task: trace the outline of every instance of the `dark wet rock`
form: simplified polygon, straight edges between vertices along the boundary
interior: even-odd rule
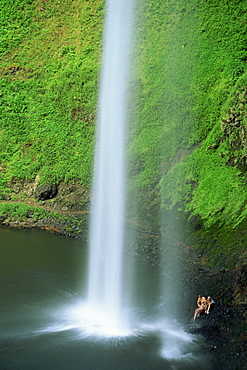
[[[199,215],[192,215],[189,219],[189,224],[193,229],[197,231],[198,230],[199,230],[203,227],[203,223],[202,220],[201,220]]]
[[[11,200],[11,196],[9,194],[1,193],[0,196],[0,200],[4,200],[7,201]]]
[[[247,266],[245,265],[232,269],[220,268],[202,271],[200,265],[194,263],[192,267],[191,272],[184,276],[185,289],[186,291],[186,281],[189,287],[186,292],[186,296],[192,304],[190,310],[188,306],[187,318],[192,317],[196,304],[195,290],[200,294],[208,294],[212,296],[216,303],[209,315],[204,314],[197,318],[195,322],[187,326],[190,333],[202,336],[205,340],[208,346],[207,351],[212,355],[213,359],[212,370],[227,369],[227,370],[238,369],[247,369],[247,345],[246,322],[247,317],[246,286],[246,276]]]
[[[34,213],[34,211],[32,210],[30,210],[26,212],[26,218],[32,218]]]
[[[7,218],[7,216],[4,216],[0,215],[0,224],[3,224]]]
[[[236,369],[247,369],[246,364],[247,337],[244,328],[246,305],[231,305],[220,302],[216,304],[214,310],[208,315],[203,315],[196,319],[196,322],[189,327],[189,333],[196,334],[203,336],[208,344],[208,351],[213,353],[213,369],[225,369],[229,370]]]
[[[36,199],[44,201],[45,200],[51,199],[55,197],[56,196],[58,191],[58,187],[55,185],[42,185],[37,187],[35,194]]]

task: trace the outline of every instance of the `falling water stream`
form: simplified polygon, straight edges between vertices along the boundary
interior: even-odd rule
[[[133,1],[116,0],[118,1],[108,1],[106,10],[105,31],[98,114],[97,125],[94,182],[92,198],[92,213],[90,231],[90,249],[89,272],[88,303],[97,325],[107,323],[107,328],[111,325],[114,330],[122,329],[123,321],[122,312],[123,266],[124,227],[125,211],[125,134],[127,103],[128,74],[130,61],[132,16],[133,12]]]

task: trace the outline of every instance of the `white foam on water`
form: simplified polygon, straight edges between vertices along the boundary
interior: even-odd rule
[[[75,339],[89,338],[93,341],[100,341],[116,339],[121,341],[136,338],[136,339],[151,336],[158,337],[161,343],[159,355],[168,360],[179,360],[182,358],[188,358],[191,354],[188,345],[193,345],[196,340],[195,336],[185,332],[179,323],[168,319],[158,319],[153,322],[138,322],[130,324],[125,318],[131,316],[132,312],[124,312],[122,317],[116,321],[112,320],[98,309],[94,310],[84,301],[79,301],[74,304],[58,308],[56,311],[50,312],[50,316],[53,323],[36,331],[32,334],[39,335],[47,333],[52,333],[70,331]]]

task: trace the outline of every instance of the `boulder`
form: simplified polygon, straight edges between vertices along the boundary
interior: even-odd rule
[[[26,218],[32,218],[34,214],[34,211],[32,210],[30,210],[26,212]]]
[[[41,185],[36,188],[35,197],[36,199],[44,201],[45,200],[51,199],[55,197],[56,196],[58,191],[58,187],[55,185]]]
[[[8,217],[4,215],[0,215],[0,224],[3,224],[7,218]]]

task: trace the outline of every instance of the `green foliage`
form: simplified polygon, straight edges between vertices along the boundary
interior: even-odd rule
[[[0,21],[1,34],[0,37],[0,55],[6,55],[10,51],[14,49],[19,46],[20,42],[31,32],[32,26],[32,17],[34,9],[34,2],[29,0],[20,0],[17,5],[15,0],[1,0],[0,7],[1,12]]]
[[[235,227],[242,219],[242,213],[245,209],[247,194],[245,180],[242,178],[241,173],[236,167],[227,167],[222,159],[216,155],[206,155],[202,159],[206,160],[205,165],[203,165],[199,176],[198,185],[194,191],[193,198],[189,206],[195,213],[200,215],[203,220],[206,227],[210,227],[212,224],[217,223],[221,226],[233,223]]]
[[[2,54],[0,73],[0,165],[4,170],[1,175],[1,182],[5,183],[13,177],[27,179],[34,178],[39,172],[41,182],[53,182],[57,183],[62,180],[69,181],[76,178],[85,186],[90,185],[93,153],[93,143],[96,108],[102,21],[102,0],[89,3],[85,1],[59,1],[53,0],[42,4],[38,1],[26,1],[17,2],[1,1],[1,11],[0,22],[6,28],[1,40]]]
[[[9,218],[15,218],[23,221],[24,220],[26,219],[26,213],[29,211],[33,211],[33,214],[32,219],[34,220],[38,220],[43,218],[49,215],[50,213],[41,208],[35,207],[31,207],[26,204],[22,203],[0,203],[0,213],[1,215],[5,215]]]
[[[230,167],[228,163],[231,153],[220,126],[220,122],[229,104],[229,97],[236,92],[236,82],[241,80],[246,70],[247,51],[246,47],[247,37],[245,17],[247,6],[244,2],[216,0],[208,2],[204,1],[158,1],[146,0],[142,13],[136,20],[137,39],[134,54],[138,61],[133,73],[137,75],[133,88],[131,132],[129,140],[130,156],[131,191],[137,187],[140,191],[146,189],[149,194],[151,189],[160,190],[162,208],[171,210],[177,204],[180,209],[201,216],[207,228],[216,224],[226,224],[233,223],[236,227],[246,214],[246,176],[236,167]],[[142,197],[142,203],[150,202],[150,197]],[[234,153],[236,157],[244,154],[242,150]]]

